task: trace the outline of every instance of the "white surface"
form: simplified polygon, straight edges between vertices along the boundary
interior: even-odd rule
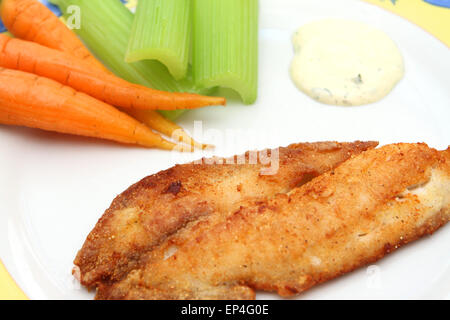
[[[226,108],[212,108],[191,112],[183,118],[181,123],[192,130],[194,120],[203,120],[204,141],[217,143],[217,155],[228,155],[254,148],[273,147],[301,141],[335,140],[342,141],[374,139],[382,143],[423,141],[436,148],[446,148],[450,141],[450,68],[449,49],[430,35],[412,24],[379,8],[354,0],[285,0],[281,1],[265,0],[261,2],[260,63],[260,90],[258,102],[253,106],[245,106],[235,103]],[[148,175],[182,162],[200,157],[200,153],[184,156],[167,152],[126,147],[111,143],[26,129],[0,126],[0,133],[0,257],[17,282],[29,297],[35,299],[68,299],[92,298],[93,294],[81,288],[71,276],[72,260],[88,234],[115,196],[133,183]],[[298,91],[289,77],[289,65],[293,56],[291,34],[302,24],[315,20],[329,17],[348,18],[365,22],[383,30],[397,43],[405,58],[406,72],[405,77],[389,96],[377,103],[363,107],[338,107],[322,105]],[[450,224],[431,237],[414,243],[389,256],[370,268],[364,268],[318,287],[300,296],[307,299],[330,298],[450,298]],[[264,294],[258,297],[273,298],[277,296]]]

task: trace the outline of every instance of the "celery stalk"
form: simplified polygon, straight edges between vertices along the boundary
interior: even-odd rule
[[[232,88],[240,94],[244,103],[249,104],[254,103],[257,97],[258,57],[258,0],[194,0],[193,16],[194,25],[193,30],[193,74],[195,83],[203,88],[218,86]]]
[[[165,66],[156,60],[147,60],[127,64],[124,59],[133,22],[134,15],[118,0],[49,0],[58,6],[67,18],[67,8],[72,5],[79,6],[81,14],[81,24],[80,29],[74,30],[81,38],[91,51],[113,72],[118,76],[128,81],[161,90],[173,92],[195,92],[207,95],[207,91],[199,90],[194,84],[191,76],[181,81],[176,81],[170,74]],[[172,120],[182,114],[185,110],[179,110],[175,111],[161,111],[162,114]]]
[[[137,7],[127,51],[125,58],[126,62],[133,62],[148,59],[155,59],[163,63],[168,69],[175,79],[183,79],[187,74],[190,50],[191,30],[191,4],[190,0],[147,0],[143,1],[139,1]]]

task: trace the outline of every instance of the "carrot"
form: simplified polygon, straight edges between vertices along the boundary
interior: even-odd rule
[[[109,72],[90,52],[84,45],[80,39],[55,15],[44,5],[36,0],[2,0],[0,11],[0,15],[5,26],[15,37],[35,42],[61,51],[68,52],[96,68]]]
[[[26,126],[51,131],[106,139],[129,144],[136,144],[148,147],[156,147],[169,150],[175,149],[176,145],[164,139],[139,122],[113,107],[87,95],[76,91],[53,80],[20,71],[0,68],[0,123],[10,125]]]
[[[69,54],[82,60],[91,67],[86,70],[98,70],[99,72],[104,71],[111,75],[111,74],[89,51],[74,33],[67,28],[54,14],[43,5],[37,1],[31,0],[3,0],[0,7],[0,14],[4,23],[11,32],[17,37],[37,42],[43,45]],[[134,114],[138,113],[139,120],[145,123],[153,129],[158,130],[171,137],[176,130],[184,141],[192,141],[194,146],[204,148],[209,146],[199,144],[189,137],[180,127],[153,111],[141,111],[135,110]],[[16,59],[11,59],[18,64],[20,54]],[[41,57],[46,56],[45,52],[37,55]],[[4,49],[5,44],[0,45]],[[21,63],[25,60],[21,57]],[[28,66],[33,70],[34,66]],[[25,71],[33,71],[26,68]],[[45,69],[45,65],[41,67]],[[57,71],[54,75],[58,75]]]
[[[81,60],[73,57],[69,54],[28,41],[8,37],[7,35],[0,35],[0,66],[37,74],[54,80],[90,95],[109,104],[125,108],[170,110],[179,109],[188,109],[202,107],[208,105],[225,104],[225,98],[202,96],[197,94],[164,92],[128,82],[111,74],[92,68]]]
[[[190,135],[180,126],[170,121],[157,112],[156,111],[148,110],[129,109],[124,111],[139,121],[145,124],[151,128],[164,134],[169,137],[170,137],[179,142],[183,142],[184,143],[200,149],[210,149],[215,147],[212,145],[199,143],[192,139]]]

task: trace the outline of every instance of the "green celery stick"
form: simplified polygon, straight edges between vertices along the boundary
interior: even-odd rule
[[[258,0],[194,0],[193,15],[194,26],[193,31],[193,74],[195,83],[202,88],[217,86],[232,88],[239,93],[244,103],[249,104],[254,103],[257,97],[258,73]]]
[[[132,62],[149,59],[154,59],[159,61],[166,66],[175,79],[179,80],[185,78],[188,70],[190,47],[192,22],[191,15],[191,0],[145,0],[138,3],[126,54],[125,58],[126,62]]]
[[[80,29],[74,29],[91,51],[113,72],[118,76],[128,81],[160,90],[172,92],[191,92],[203,94],[208,94],[210,90],[201,90],[192,82],[192,76],[188,72],[188,77],[180,81],[176,81],[170,74],[166,67],[156,60],[148,60],[131,63],[126,63],[124,59],[133,22],[134,15],[118,0],[49,0],[58,6],[67,18],[67,8],[72,5],[79,6],[81,14],[81,24]],[[176,111],[160,111],[161,114],[172,120],[176,118],[186,111],[178,110]]]

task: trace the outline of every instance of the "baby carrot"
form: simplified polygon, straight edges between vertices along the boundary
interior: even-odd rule
[[[28,41],[8,37],[7,35],[0,35],[0,66],[32,73],[55,80],[63,84],[90,95],[109,104],[125,108],[170,110],[181,109],[190,109],[213,105],[225,104],[225,98],[204,96],[188,93],[173,93],[156,90],[128,82],[109,73],[99,71],[97,68],[92,68],[87,64],[69,54]]]
[[[136,144],[148,147],[156,147],[173,151],[176,145],[164,139],[139,122],[113,107],[83,93],[78,92],[71,88],[49,79],[20,71],[0,68],[0,124],[24,126],[58,132],[106,139],[129,144]]]
[[[168,136],[179,142],[182,142],[196,148],[203,149],[210,149],[215,147],[208,144],[203,144],[196,141],[180,126],[166,119],[162,115],[155,111],[149,110],[128,109],[124,111],[129,114],[139,121],[145,124],[151,128]]]
[[[70,53],[89,64],[102,70],[109,72],[89,51],[78,37],[54,14],[44,5],[36,0],[2,0],[0,8],[0,15],[5,26],[15,37],[35,42],[51,48]]]

